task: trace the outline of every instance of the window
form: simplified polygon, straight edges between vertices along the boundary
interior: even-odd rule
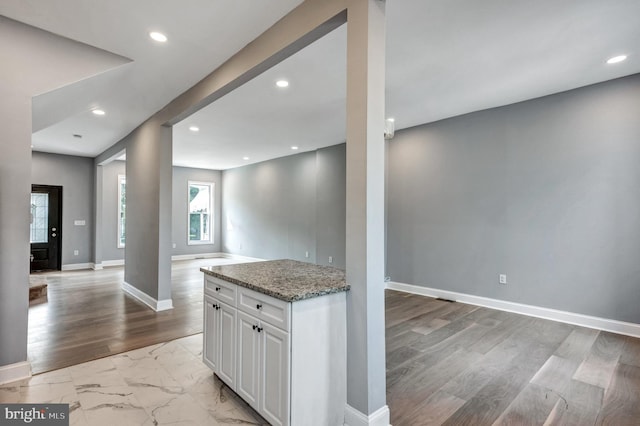
[[[125,236],[126,234],[125,229],[126,207],[126,175],[118,175],[118,223],[117,248],[125,248]]]
[[[30,243],[48,243],[48,224],[49,194],[45,193],[31,193],[31,214],[30,237]]]
[[[214,183],[188,181],[188,245],[199,244],[213,244],[212,218],[213,212],[213,193]]]

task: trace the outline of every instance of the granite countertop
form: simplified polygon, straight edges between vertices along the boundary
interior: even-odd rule
[[[346,282],[345,272],[340,269],[292,260],[275,260],[247,263],[204,267],[200,269],[203,273],[268,295],[289,302],[296,301],[349,290],[349,286]]]

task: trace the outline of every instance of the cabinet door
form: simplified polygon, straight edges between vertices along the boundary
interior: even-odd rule
[[[289,424],[289,412],[290,356],[289,335],[281,330],[266,323],[262,323],[260,333],[262,350],[261,365],[262,379],[260,397],[260,413],[273,425],[285,426]]]
[[[258,325],[258,320],[240,311],[237,311],[237,334],[238,340],[237,351],[237,363],[236,392],[248,403],[257,410],[259,410],[259,402],[258,398],[260,379],[259,348],[259,336],[261,335],[255,327]]]
[[[215,372],[217,372],[218,368],[220,331],[219,322],[219,314],[214,305],[218,303],[212,298],[205,296],[204,301],[204,315],[203,346],[203,362]]]
[[[218,367],[218,375],[231,389],[235,390],[236,342],[236,309],[218,301],[220,308],[217,312],[219,316],[220,328],[220,335]]]

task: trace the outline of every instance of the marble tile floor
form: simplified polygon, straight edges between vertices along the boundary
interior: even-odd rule
[[[33,376],[32,378],[0,386],[0,403],[68,403],[70,407],[70,425],[119,425],[151,426],[156,425],[258,425],[267,424],[258,414],[213,375],[212,371],[201,362],[202,344],[202,334],[194,335]]]

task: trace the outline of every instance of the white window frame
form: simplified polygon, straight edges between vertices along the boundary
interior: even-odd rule
[[[118,177],[117,205],[118,210],[117,215],[117,248],[125,248],[125,243],[121,240],[123,220],[122,222],[122,185],[124,184],[126,188],[126,175],[119,174]],[[126,210],[125,212],[125,234],[126,232]],[[126,200],[125,202],[125,210],[126,208]],[[126,239],[126,233],[125,236]]]
[[[210,245],[214,244],[214,211],[215,183],[213,182],[195,181],[189,180],[187,187],[187,224],[186,228],[187,234],[187,245]],[[209,207],[208,205],[209,212],[208,217],[209,239],[205,240],[191,240],[190,230],[191,220],[190,195],[190,189],[192,185],[207,186],[209,187]]]

